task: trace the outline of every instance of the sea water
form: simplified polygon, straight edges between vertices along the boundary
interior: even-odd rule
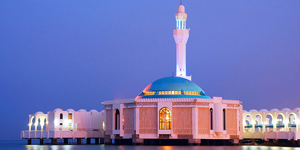
[[[300,147],[288,147],[268,146],[131,146],[109,145],[26,145],[27,141],[21,140],[23,141],[0,141],[0,150],[300,150]]]

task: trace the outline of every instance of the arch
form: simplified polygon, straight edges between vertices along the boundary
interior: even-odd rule
[[[268,113],[265,118],[265,125],[266,131],[273,131],[273,122],[274,118],[272,114],[270,113]]]
[[[114,112],[114,129],[116,130],[120,130],[120,113],[118,109],[115,109]]]
[[[252,130],[252,125],[253,127],[252,123],[252,119],[253,120],[250,114],[247,114],[244,119],[244,126],[245,132],[248,132]]]
[[[257,132],[261,132],[262,130],[263,124],[262,119],[262,115],[261,114],[257,114],[255,117],[255,131]]]
[[[165,107],[164,107],[160,109],[159,114],[159,129],[161,129],[170,130],[171,128],[171,112],[169,108]]]
[[[285,119],[284,114],[280,113],[277,115],[276,122],[277,130],[279,131],[283,131],[285,126],[284,121]]]
[[[246,115],[244,120],[245,122],[244,121],[245,125],[247,125],[252,124],[252,120],[253,120],[251,115],[249,114],[247,115]]]
[[[38,121],[37,124],[38,122],[37,126],[37,130],[42,130],[41,123],[42,122],[41,118],[38,118],[37,121]]]
[[[30,123],[30,128],[31,132],[33,130],[35,130],[35,120],[36,120],[35,116],[31,116]]]
[[[296,130],[297,115],[294,113],[290,113],[288,116],[288,127],[289,131],[295,132]]]

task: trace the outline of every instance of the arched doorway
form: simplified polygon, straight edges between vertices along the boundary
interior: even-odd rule
[[[289,115],[289,121],[288,128],[289,126],[289,131],[296,132],[296,115],[292,113],[292,114]]]
[[[161,108],[159,112],[159,129],[162,130],[170,130],[171,128],[171,112],[169,108],[165,107],[163,108]]]
[[[250,115],[246,115],[244,125],[245,132],[250,132],[252,129],[252,125],[251,122],[252,124],[252,119]]]
[[[115,130],[120,130],[120,113],[118,109],[115,109],[114,112],[114,120],[115,126],[114,124]]]
[[[273,131],[273,118],[269,113],[266,117],[266,122],[265,123],[266,125],[265,126],[267,131]]]
[[[262,132],[262,119],[261,115],[256,115],[255,120],[255,131],[258,132]]]
[[[284,131],[284,127],[285,127],[283,120],[284,120],[284,116],[282,114],[278,114],[277,118],[277,122],[276,127],[277,125],[277,131]]]

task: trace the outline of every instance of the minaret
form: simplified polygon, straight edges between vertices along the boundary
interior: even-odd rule
[[[191,76],[186,76],[186,45],[189,35],[189,31],[186,27],[187,14],[185,12],[185,8],[181,3],[178,8],[178,12],[175,16],[176,20],[176,29],[174,29],[173,33],[174,39],[176,43],[176,76],[179,77],[185,78],[191,80]]]

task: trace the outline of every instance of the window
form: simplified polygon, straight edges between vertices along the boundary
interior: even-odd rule
[[[63,125],[63,123],[60,123],[60,125]]]
[[[68,119],[72,119],[72,113],[69,113],[68,115]]]
[[[143,92],[143,95],[154,95],[156,93],[154,91],[151,91],[147,92]]]
[[[223,109],[223,130],[226,130],[226,111],[227,110]]]
[[[201,95],[201,93],[199,92],[188,91],[184,91],[184,94],[187,95]]]
[[[180,95],[183,93],[180,91],[159,91],[158,94],[161,95]]]
[[[210,129],[213,130],[213,110],[214,109],[210,108]]]
[[[170,130],[171,128],[171,112],[169,108],[166,107],[162,108],[159,112],[159,129],[163,129]]]
[[[63,114],[61,112],[60,117],[60,119],[63,119]]]
[[[114,114],[115,118],[114,116],[115,122],[115,130],[120,130],[120,114],[118,109],[117,108],[114,112]]]
[[[122,117],[123,115],[122,120],[122,128],[124,131],[124,125],[125,127],[124,122],[124,112],[123,110],[123,114]]]

